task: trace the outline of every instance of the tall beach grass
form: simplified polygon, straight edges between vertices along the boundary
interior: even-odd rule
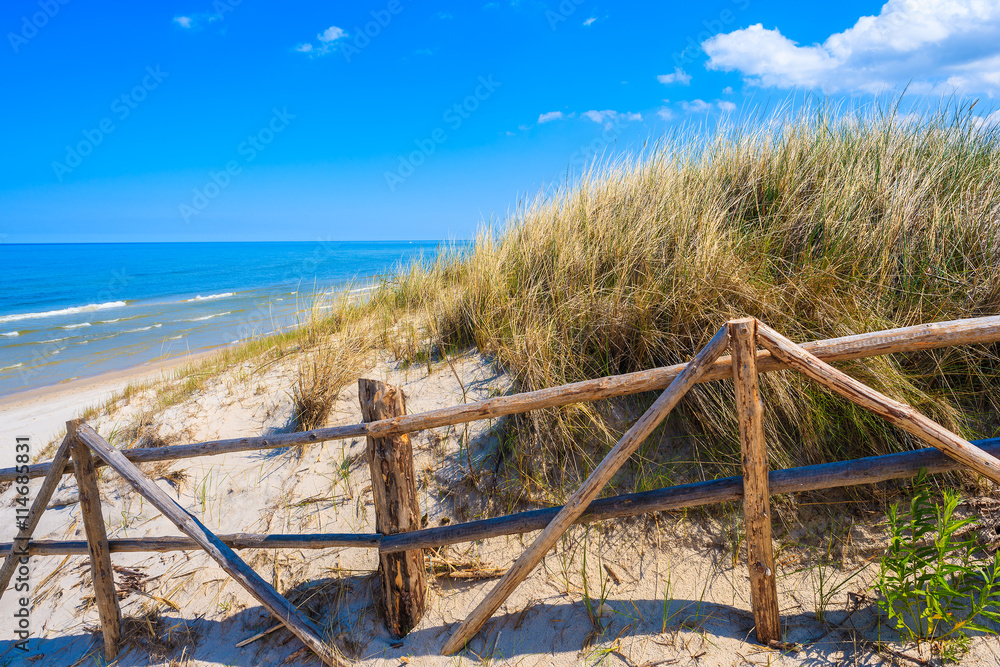
[[[1000,313],[1000,130],[982,125],[967,107],[947,105],[922,117],[902,116],[889,107],[850,115],[823,108],[765,123],[738,124],[709,133],[679,134],[640,154],[597,165],[566,191],[530,202],[501,225],[485,227],[474,242],[398,270],[361,298],[337,298],[299,328],[242,344],[183,373],[188,377],[161,391],[160,405],[171,405],[199,390],[207,378],[253,358],[262,367],[293,355],[299,368],[292,391],[297,429],[323,425],[336,394],[383,351],[410,363],[431,367],[442,351],[473,348],[491,356],[524,391],[682,362],[691,358],[726,320],[752,314],[799,342],[922,323]],[[517,415],[502,421],[495,470],[505,472],[516,500],[558,501],[581,480],[655,397],[642,395]],[[971,438],[994,436],[1000,431],[1000,345],[958,347],[860,360],[840,365],[852,375]],[[909,437],[788,370],[761,376],[772,468],[843,460],[921,446]],[[607,492],[639,490],[739,473],[740,459],[731,381],[698,385],[617,477]]]
[[[727,319],[751,314],[799,341],[1000,312],[1000,137],[996,128],[983,127],[967,107],[946,105],[924,117],[901,116],[888,109],[844,115],[823,108],[770,123],[725,127],[713,134],[667,140],[641,155],[616,160],[593,169],[565,193],[528,204],[501,228],[484,228],[471,249],[403,270],[375,291],[365,306],[367,315],[382,320],[387,339],[398,338],[401,314],[409,314],[411,347],[474,346],[495,358],[525,390],[687,361]],[[994,436],[999,384],[996,346],[971,346],[862,360],[843,365],[850,374],[969,436]],[[894,451],[914,446],[907,436],[786,370],[762,376],[768,439],[773,467],[824,462]],[[528,498],[538,491],[557,494],[581,478],[653,397],[642,396],[519,416],[508,421],[502,455],[523,481]],[[740,457],[730,382],[698,386],[618,481],[618,487],[638,488],[738,472]]]

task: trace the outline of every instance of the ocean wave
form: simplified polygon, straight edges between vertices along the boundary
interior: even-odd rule
[[[82,323],[66,325],[59,328],[66,329],[71,329],[91,326],[91,323],[87,322]]]
[[[74,314],[79,313],[123,307],[127,305],[127,301],[115,301],[98,304],[89,304],[85,306],[80,306],[48,311],[0,316],[0,323],[32,319]]]
[[[165,340],[177,340],[183,338],[183,334],[175,336],[166,338]]]
[[[0,367],[0,372],[11,369],[18,368],[23,366],[23,363],[18,363],[4,367]]]
[[[98,324],[114,323],[119,321],[124,318],[117,318],[113,319],[107,320],[102,320],[98,321]]]
[[[218,313],[196,318],[181,320],[179,321],[183,322],[195,322],[208,320],[216,317],[230,314],[234,311],[226,311],[228,312]]]
[[[126,330],[121,331],[120,333],[131,333],[136,332],[147,331],[151,329],[156,328],[162,327],[162,324],[158,323],[150,326]]]
[[[11,331],[13,332],[8,332],[0,334],[0,336],[5,337],[16,337],[20,335],[18,331]]]
[[[68,339],[72,337],[70,336],[66,337],[61,337],[59,338],[42,341],[41,340],[39,344],[45,344],[63,341]]]
[[[225,292],[227,293],[222,293],[205,296],[198,295],[195,297],[190,299],[186,299],[185,302],[194,302],[215,299],[229,297],[235,294],[232,292]]]

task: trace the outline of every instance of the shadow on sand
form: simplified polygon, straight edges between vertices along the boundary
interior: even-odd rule
[[[595,660],[606,654],[618,657],[625,664],[640,664],[651,659],[697,664],[713,652],[758,653],[750,612],[733,606],[691,599],[646,599],[610,598],[605,601],[599,631],[584,600],[546,593],[546,598],[529,604],[515,613],[496,614],[461,654],[473,662],[496,663],[533,655],[543,659],[561,654],[573,661]],[[219,621],[170,612],[158,617],[154,639],[133,637],[116,664],[128,667],[188,658],[238,667],[279,665],[295,655],[287,664],[320,665],[315,656],[305,654],[298,639],[282,628],[239,649],[234,645],[276,625],[264,608],[254,605]],[[371,575],[308,581],[285,594],[325,629],[329,637],[348,658],[398,660],[408,657],[436,656],[458,623],[428,625],[428,619],[401,641],[388,635],[374,601],[378,581]],[[782,619],[786,639],[800,644],[799,652],[791,654],[799,665],[831,665],[874,653],[868,637],[874,636],[877,619],[872,605],[863,605],[852,613],[831,611],[825,624],[818,622],[812,612],[784,613]],[[105,665],[100,633],[86,631],[73,635],[30,641],[27,654],[8,642],[0,642],[0,665]],[[443,581],[433,603],[484,583]],[[634,661],[626,645],[637,646],[648,641],[644,660]],[[897,640],[896,634],[882,629],[882,640]]]

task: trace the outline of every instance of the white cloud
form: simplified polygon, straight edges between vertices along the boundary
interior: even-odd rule
[[[723,100],[719,100],[716,104],[720,111],[727,113],[732,113],[737,109],[736,104],[730,101]]]
[[[294,47],[296,51],[308,54],[312,57],[325,55],[332,52],[336,49],[336,42],[341,39],[346,37],[348,33],[338,26],[331,26],[317,35],[319,44],[303,43]]]
[[[450,12],[444,11],[439,11],[436,15],[437,18],[441,20],[449,20],[454,18]]]
[[[591,25],[597,20],[596,17],[590,17],[583,22],[583,25],[588,27]]]
[[[874,93],[907,85],[915,92],[1000,93],[1000,1],[983,0],[888,0],[877,16],[863,16],[849,29],[829,36],[822,43],[803,46],[785,36],[777,29],[766,29],[760,24],[709,38],[701,44],[710,59],[706,65],[709,69],[741,72],[747,82],[763,87],[821,89],[828,92],[855,91]]]
[[[678,83],[682,85],[689,85],[691,81],[692,76],[679,67],[675,67],[675,71],[670,74],[662,74],[657,76],[657,80],[662,84],[669,85],[669,84]]]
[[[581,118],[586,118],[597,123],[602,123],[608,127],[612,126],[614,122],[624,122],[641,121],[642,117],[640,113],[628,112],[620,112],[613,110],[589,110],[581,114]]]
[[[187,16],[177,16],[173,17],[172,21],[181,27],[188,30],[196,30],[203,29],[208,24],[221,20],[224,17],[218,12],[212,13],[198,13]]]
[[[972,119],[973,124],[977,129],[987,131],[996,130],[1000,124],[1000,110],[995,110],[985,116],[974,116]]]
[[[331,26],[317,36],[319,40],[325,43],[331,43],[345,36],[346,32],[342,29],[336,26]]]
[[[537,121],[540,124],[562,119],[565,117],[562,111],[553,111],[540,114]]]
[[[722,94],[727,95],[732,95],[734,91],[732,87],[731,86],[727,86],[722,90]]]
[[[616,113],[613,111],[603,111],[591,110],[582,113],[581,116],[598,123],[603,123],[607,117],[612,117]]]
[[[713,107],[712,103],[699,99],[694,99],[689,102],[687,101],[682,101],[681,105],[684,111],[688,113],[706,113],[712,110]]]
[[[671,109],[667,107],[661,107],[657,112],[657,116],[663,120],[668,121],[673,119],[675,115]]]

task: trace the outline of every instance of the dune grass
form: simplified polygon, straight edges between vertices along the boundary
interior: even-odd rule
[[[338,389],[350,382],[378,349],[407,362],[431,367],[444,351],[474,347],[493,357],[523,391],[688,361],[727,319],[754,315],[798,342],[922,323],[1000,313],[1000,135],[996,127],[982,127],[967,107],[947,105],[923,117],[901,117],[890,107],[849,115],[822,108],[778,121],[731,126],[712,133],[668,138],[643,154],[596,166],[565,192],[529,203],[502,226],[484,228],[473,244],[398,270],[362,299],[341,298],[297,329],[245,342],[185,370],[158,396],[161,408],[184,400],[220,372],[251,359],[259,367],[295,355],[300,370],[292,390],[298,429],[322,426]],[[583,478],[654,397],[645,395],[517,415],[502,422],[498,466],[519,481],[520,499],[560,500]],[[842,363],[850,374],[971,438],[997,435],[998,345],[960,347]],[[776,469],[898,451],[915,445],[906,435],[789,371],[761,376],[771,465]],[[739,446],[731,382],[698,385],[613,482],[608,492],[646,489],[739,473]]]
[[[1000,134],[979,125],[967,107],[946,106],[922,118],[897,116],[891,109],[847,116],[822,109],[770,124],[724,128],[711,136],[667,140],[643,155],[596,167],[560,196],[530,203],[502,228],[485,228],[472,247],[402,271],[379,287],[364,309],[398,339],[401,312],[422,323],[409,331],[411,351],[438,345],[474,346],[494,357],[525,391],[688,360],[728,318],[752,315],[799,341],[1000,312]],[[842,366],[852,375],[970,437],[994,435],[998,381],[997,346],[971,346],[857,361]],[[816,463],[896,451],[911,446],[907,436],[788,371],[762,376],[772,466]],[[583,477],[653,397],[643,396],[520,416],[509,421],[504,454],[530,488],[563,490]],[[637,463],[619,477],[617,486],[638,488],[738,472],[739,450],[730,382],[698,386],[640,453]]]

